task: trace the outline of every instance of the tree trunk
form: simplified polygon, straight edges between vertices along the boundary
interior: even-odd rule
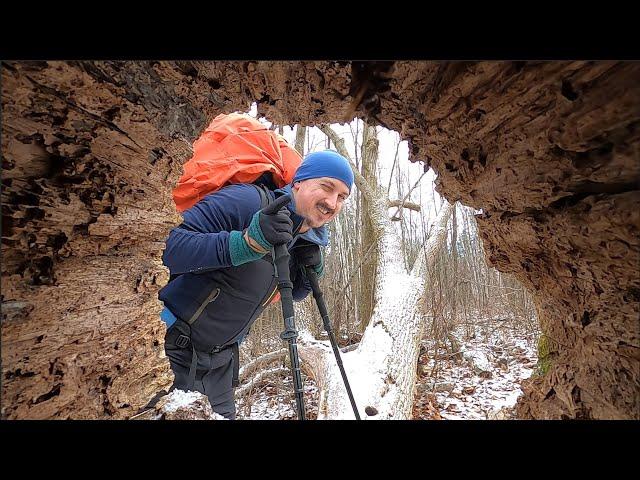
[[[359,332],[364,332],[370,320],[374,306],[374,299],[378,261],[378,244],[380,240],[378,236],[380,229],[376,229],[371,213],[374,207],[367,195],[362,195],[360,213],[361,236],[360,245],[360,259],[367,254],[361,269],[361,278],[367,280],[359,282],[359,301],[358,306],[360,323],[358,327]],[[361,155],[362,163],[362,174],[366,182],[370,185],[377,185],[377,173],[378,143],[375,127],[365,124],[363,131],[362,151]]]
[[[398,237],[386,215],[385,198],[374,198],[376,227],[385,229],[381,240],[378,274],[375,295],[376,302],[372,318],[357,349],[341,355],[361,418],[384,419],[407,419],[411,417],[420,340],[422,336],[424,325],[421,302],[424,286],[423,268],[434,262],[437,252],[446,242],[446,225],[452,209],[451,204],[446,204],[441,210],[425,249],[424,256],[420,255],[411,272],[406,272],[402,259],[397,253]],[[309,335],[301,337],[300,355],[316,381],[319,389],[319,419],[353,419],[354,415],[332,352],[328,344],[315,341]]]
[[[357,170],[344,146],[344,142],[329,127],[325,126],[320,129],[331,139],[340,153],[351,161],[357,187],[366,199],[372,224],[373,237],[377,240],[377,263],[373,314],[357,349],[344,355],[343,360],[361,416],[373,411],[376,419],[403,419],[411,416],[419,343],[424,326],[421,303],[424,285],[423,269],[426,261],[429,266],[435,259],[435,254],[446,241],[446,227],[452,208],[449,204],[442,208],[429,241],[425,249],[425,257],[420,256],[409,274],[405,269],[403,259],[398,253],[399,238],[388,216],[386,191],[375,182],[370,183]],[[312,356],[301,350],[302,359],[321,363],[321,367],[313,367],[320,391],[319,418],[353,418],[353,413],[345,389],[337,384],[342,382],[338,369],[323,356],[321,347],[314,346]],[[307,339],[306,345],[312,343]]]
[[[452,353],[460,351],[460,346],[453,333],[454,330],[457,324],[457,307],[458,269],[457,262],[458,258],[457,251],[457,239],[456,204],[453,205],[451,217],[452,245],[451,257],[452,265],[452,287],[450,291],[449,301],[451,306],[451,315],[448,322],[447,331]]]
[[[295,144],[295,148],[300,155],[304,157],[305,153],[304,149],[304,145],[306,134],[306,127],[301,125],[297,125],[296,130]]]
[[[2,224],[2,418],[123,418],[135,411],[160,390],[172,384],[172,376],[163,351],[164,324],[159,319],[158,288],[166,283],[168,275],[160,260],[167,232],[179,221],[169,192],[181,173],[181,165],[191,154],[190,143],[204,126],[214,107],[206,97],[192,93],[187,99],[180,95],[181,68],[178,64],[142,62],[2,62],[3,155]]]

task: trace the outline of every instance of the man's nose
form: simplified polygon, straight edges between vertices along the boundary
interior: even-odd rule
[[[338,195],[331,195],[331,196],[327,198],[327,205],[333,210],[335,210],[337,205],[338,199]]]

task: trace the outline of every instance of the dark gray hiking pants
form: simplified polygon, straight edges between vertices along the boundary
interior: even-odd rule
[[[219,414],[230,420],[234,420],[236,415],[233,383],[234,357],[232,348],[227,348],[217,353],[197,352],[198,356],[195,381],[193,389],[207,396],[214,412]],[[175,377],[173,388],[187,391],[189,384],[189,373],[192,360],[192,351],[191,344],[182,348],[176,345],[176,338],[180,335],[180,331],[172,327],[167,332],[165,336],[165,350]]]

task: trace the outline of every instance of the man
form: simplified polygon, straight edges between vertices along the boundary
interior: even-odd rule
[[[184,212],[182,224],[172,230],[167,240],[162,262],[170,269],[170,282],[160,291],[159,296],[165,306],[161,316],[168,328],[165,338],[165,350],[175,376],[173,388],[198,391],[207,395],[214,411],[228,419],[235,419],[234,389],[238,381],[238,346],[255,320],[277,293],[277,285],[271,253],[274,245],[286,243],[290,254],[290,278],[293,285],[293,298],[297,301],[304,299],[312,289],[304,273],[304,266],[311,266],[322,274],[323,258],[319,247],[328,245],[328,236],[325,224],[335,218],[350,193],[353,182],[353,174],[347,160],[336,152],[327,150],[309,154],[303,161],[290,184],[274,191],[250,184],[231,185],[212,193]],[[292,200],[271,216],[260,212],[268,204],[288,193]]]

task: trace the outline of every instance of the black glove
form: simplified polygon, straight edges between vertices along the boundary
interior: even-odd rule
[[[318,275],[322,275],[324,264],[323,257],[319,245],[305,245],[297,248],[294,248],[292,254],[295,258],[298,264],[306,267],[311,265]]]
[[[274,245],[285,244],[292,240],[292,222],[289,211],[286,207],[291,198],[287,195],[279,198],[264,209],[255,213],[252,220],[247,233],[250,237],[265,249],[270,250]]]

